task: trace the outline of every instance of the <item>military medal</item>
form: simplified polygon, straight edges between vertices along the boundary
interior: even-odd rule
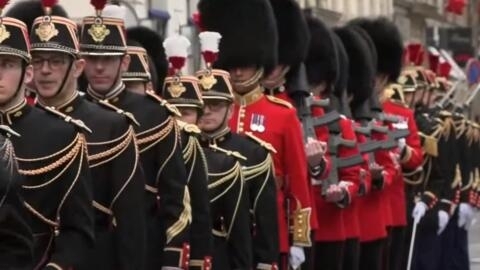
[[[250,127],[251,130],[256,132],[259,131],[259,118],[260,116],[256,114],[253,114],[252,117]]]
[[[265,124],[264,126],[265,116],[263,115],[259,115],[259,121],[258,132],[263,133],[265,130]]]

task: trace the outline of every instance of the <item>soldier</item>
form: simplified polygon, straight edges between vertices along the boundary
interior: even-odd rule
[[[351,203],[356,196],[358,185],[354,179],[359,177],[359,166],[343,169],[333,168],[329,169],[338,171],[338,184],[330,185],[324,197],[323,182],[328,180],[318,177],[313,181],[317,215],[318,216],[319,230],[315,232],[315,263],[315,269],[342,269],[345,256],[344,250],[346,237],[346,231],[354,227],[358,229],[358,221],[354,224],[346,222],[345,215],[352,217]],[[335,36],[322,21],[307,15],[307,22],[311,37],[307,57],[305,61],[308,81],[313,96],[318,99],[329,97],[334,93],[334,86],[337,82],[340,68],[338,64],[338,57]],[[351,121],[342,116],[327,127],[316,128],[317,139],[327,142],[332,137],[337,136],[351,141],[355,136],[351,125]],[[340,146],[335,157],[345,157],[358,154],[357,147],[349,148]],[[319,108],[313,108],[313,114],[318,117],[325,113]],[[350,210],[342,210],[346,207]],[[353,215],[356,215],[355,208]],[[330,173],[326,174],[330,178]]]
[[[127,48],[123,29],[123,20],[114,18],[108,18],[100,16],[100,11],[104,8],[105,1],[93,1],[98,15],[84,18],[82,32],[80,40],[80,51],[86,62],[84,73],[89,83],[87,90],[87,98],[96,102],[114,106],[119,108],[119,112],[139,122],[135,126],[136,140],[140,153],[140,159],[145,176],[147,231],[147,256],[146,269],[158,269],[162,267],[186,268],[188,263],[189,249],[189,226],[191,219],[190,197],[186,181],[187,177],[179,143],[179,130],[173,116],[176,112],[173,107],[152,95],[143,96],[127,91],[121,80],[121,74],[127,70],[130,58],[126,53]]]
[[[2,28],[5,30],[1,36],[3,40],[0,46],[1,56],[3,95],[1,102],[1,123],[9,126],[22,136],[12,140],[15,150],[20,174],[26,177],[22,189],[22,195],[25,199],[24,203],[29,212],[31,220],[30,225],[34,235],[33,269],[63,269],[77,267],[80,262],[84,260],[86,251],[93,246],[94,225],[90,177],[84,136],[80,131],[84,131],[84,125],[51,108],[38,109],[27,105],[24,96],[24,85],[32,79],[33,71],[30,65],[30,56],[27,30],[25,24],[13,18],[2,17]]]
[[[38,17],[43,15],[42,2],[40,1],[16,1],[15,4],[10,7],[4,16],[15,18],[25,23],[29,31],[32,29],[33,21]],[[35,104],[36,100],[36,93],[34,87],[32,83],[28,84],[25,92],[26,96],[27,102],[31,105]],[[51,15],[59,16],[63,17],[68,18],[68,14],[62,6],[56,4],[51,7]]]
[[[239,159],[247,186],[250,205],[250,212],[252,217],[250,226],[253,239],[253,269],[274,269],[278,266],[279,250],[277,237],[278,233],[277,212],[271,210],[276,207],[276,186],[273,171],[273,155],[276,151],[270,144],[249,133],[242,135],[232,133],[228,125],[232,112],[233,94],[228,72],[218,69],[213,69],[212,52],[218,51],[218,43],[221,37],[217,32],[202,32],[200,38],[206,68],[197,72],[202,92],[202,98],[206,106],[202,123],[209,128],[203,130],[202,140],[211,145],[215,145],[224,149],[240,153],[246,160]],[[220,113],[211,109],[215,107],[229,108],[225,112],[228,116],[222,116],[223,121],[216,126],[207,122]]]
[[[127,40],[127,54],[130,56],[131,62],[129,65],[128,70],[122,74],[122,80],[125,84],[127,89],[131,91],[140,95],[146,95],[146,91],[149,90],[154,91],[152,80],[154,75],[150,70],[154,67],[151,64],[151,60],[148,55],[146,51],[139,42]]]
[[[177,107],[181,113],[181,117],[177,117],[177,121],[179,126],[182,130],[180,141],[183,151],[183,155],[188,174],[187,182],[190,191],[192,212],[191,241],[190,269],[205,269],[207,266],[211,268],[211,262],[213,254],[213,238],[211,234],[212,226],[210,211],[210,206],[207,187],[208,181],[208,169],[206,164],[205,155],[199,142],[200,130],[196,124],[203,108],[203,103],[200,97],[200,92],[197,78],[193,76],[181,75],[181,67],[175,68],[175,73],[166,78],[163,88],[163,96],[167,102]],[[165,40],[164,46],[169,53],[176,52],[183,49],[183,55],[168,55],[168,59],[172,60],[172,65],[176,62],[172,59],[178,59],[185,56],[190,43],[185,37],[176,37]],[[143,71],[143,75],[149,69],[144,61],[141,69],[138,65],[139,61],[135,61],[134,55],[129,70],[137,68],[135,74],[140,75]],[[184,92],[176,92],[176,86],[180,85],[186,88]],[[178,40],[184,40],[184,47],[178,45]],[[146,51],[143,49],[143,54],[141,59],[145,59]],[[146,90],[153,95],[153,90]],[[141,48],[136,48],[137,53]],[[130,82],[133,76],[130,76]]]
[[[0,237],[2,241],[0,245],[0,269],[10,269],[27,270],[32,268],[33,240],[32,232],[28,224],[28,214],[21,198],[20,193],[22,179],[18,174],[18,170],[14,155],[15,155],[11,141],[7,137],[19,135],[7,127],[2,125],[0,128],[4,134],[0,138],[0,154],[2,158],[0,160]]]
[[[307,163],[304,150],[300,125],[295,111],[289,103],[279,99],[264,95],[263,90],[259,83],[264,74],[268,74],[275,64],[275,55],[274,50],[277,38],[272,9],[266,0],[228,1],[213,1],[209,0],[199,2],[199,8],[202,18],[202,23],[207,31],[218,31],[222,36],[219,58],[215,65],[230,72],[235,93],[235,105],[230,124],[232,131],[239,133],[244,133],[250,131],[256,136],[272,144],[277,152],[274,156],[275,171],[278,190],[277,195],[278,218],[279,224],[280,250],[282,257],[280,268],[286,268],[288,254],[298,263],[304,260],[304,254],[303,247],[311,245],[310,232],[311,204],[307,179]],[[293,228],[292,241],[289,241],[289,228]],[[238,10],[233,16],[227,10]],[[288,226],[291,220],[294,226]]]
[[[363,19],[357,19],[351,23],[359,26],[366,31],[374,43],[378,54],[377,69],[375,89],[382,103],[385,113],[400,117],[401,121],[393,126],[398,129],[409,129],[409,136],[404,139],[400,139],[398,144],[399,148],[399,161],[402,167],[402,171],[413,171],[422,165],[423,160],[423,156],[413,111],[406,105],[402,99],[403,94],[399,88],[394,85],[400,75],[402,65],[403,43],[399,30],[394,24],[385,18],[378,18],[373,20]],[[389,270],[400,270],[403,254],[398,250],[404,250],[405,229],[407,224],[405,196],[405,186],[402,174],[398,174],[399,179],[394,180],[392,187],[388,191],[392,212],[397,214],[393,215],[393,222],[389,234],[390,239],[389,256]]]
[[[135,143],[135,135],[132,124],[134,122],[118,112],[118,108],[106,105],[97,105],[81,97],[76,89],[76,82],[83,70],[85,63],[84,59],[79,59],[79,46],[76,34],[76,23],[66,18],[47,14],[37,18],[34,22],[30,37],[34,78],[34,83],[38,96],[38,106],[53,108],[75,119],[82,120],[93,132],[86,135],[89,163],[92,173],[94,196],[93,205],[96,211],[96,228],[95,232],[97,239],[96,245],[89,256],[90,260],[84,260],[78,269],[143,269],[144,265],[145,231],[144,213],[137,208],[144,203],[144,179],[138,159],[138,150]],[[50,27],[58,30],[54,37],[44,30]]]

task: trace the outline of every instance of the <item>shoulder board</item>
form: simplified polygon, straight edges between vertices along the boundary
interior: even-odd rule
[[[266,94],[266,98],[270,101],[276,104],[278,104],[288,108],[293,108],[292,104],[291,104],[288,102],[279,98],[273,96],[267,95]]]
[[[167,101],[159,96],[151,90],[147,90],[146,93],[147,96],[153,99],[158,102],[159,102],[159,104],[163,106],[171,113],[176,116],[181,116],[181,114],[177,107],[171,104]]]
[[[199,134],[201,133],[201,131],[198,127],[197,125],[187,123],[183,121],[179,120],[177,120],[177,123],[179,127],[183,130],[188,133],[192,133]]]
[[[47,106],[42,106],[41,109],[42,107],[45,111],[50,113],[65,120],[65,122],[71,123],[77,127],[81,129],[90,133],[92,133],[92,130],[85,125],[84,122],[78,119],[75,119],[51,107]]]
[[[137,121],[132,113],[128,112],[125,111],[119,108],[112,104],[107,100],[98,100],[98,104],[99,104],[106,108],[114,111],[119,114],[123,115],[133,123],[138,126],[140,126],[139,122]]]
[[[212,150],[221,152],[229,156],[232,156],[238,159],[245,160],[247,160],[247,158],[239,153],[240,152],[235,151],[227,150],[212,144],[208,146],[212,149]]]
[[[263,147],[267,149],[269,151],[273,153],[277,153],[276,149],[269,143],[261,139],[256,136],[251,132],[245,132],[245,134],[246,136],[262,146]]]

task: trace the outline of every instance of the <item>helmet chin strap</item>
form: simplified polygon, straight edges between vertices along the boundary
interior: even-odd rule
[[[70,72],[71,72],[73,65],[74,60],[75,62],[75,57],[74,59],[72,55],[72,57],[67,70],[65,74],[61,84],[59,88],[57,90],[54,95],[54,97],[56,97],[62,92],[64,88]]]
[[[215,134],[219,132],[224,129],[225,126],[229,126],[227,125],[229,124],[225,125],[227,120],[228,112],[228,108],[223,116],[223,118],[220,125],[212,132],[208,132],[211,134]],[[230,103],[227,105],[230,106]]]

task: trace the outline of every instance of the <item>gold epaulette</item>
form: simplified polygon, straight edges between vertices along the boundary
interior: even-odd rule
[[[438,140],[435,138],[431,136],[429,136],[423,133],[419,132],[419,136],[423,138],[424,138],[424,142],[422,146],[423,149],[425,153],[431,156],[436,157],[438,156]]]
[[[462,118],[454,121],[454,125],[457,139],[461,137],[466,131],[467,133],[470,128],[471,130],[471,126],[467,120],[463,117]]]
[[[446,138],[450,137],[450,135],[453,131],[455,134],[455,124],[452,118],[447,116],[444,119],[438,118],[433,119],[437,122],[435,129],[431,136],[437,138],[443,137]],[[450,114],[450,116],[452,115],[448,112],[445,112]]]
[[[160,105],[165,107],[171,113],[176,116],[180,117],[181,115],[180,110],[179,112],[178,108],[171,104],[167,101],[159,96],[152,90],[147,90],[145,93],[147,94],[145,95],[153,99],[158,102],[159,102]]]
[[[40,107],[42,108],[46,111],[55,115],[65,120],[65,122],[71,123],[80,128],[90,133],[92,133],[92,130],[85,125],[84,122],[78,119],[75,119],[57,110],[52,107],[48,106],[44,106]]]
[[[140,126],[140,124],[136,119],[132,113],[124,111],[124,110],[119,108],[112,104],[107,100],[98,100],[98,103],[106,108],[107,108],[114,111],[119,114],[123,115],[133,123],[137,126]]]
[[[229,156],[232,156],[238,159],[245,160],[247,160],[247,158],[239,153],[240,152],[235,151],[227,150],[217,146],[218,145],[212,144],[210,144],[209,147],[214,150],[217,151],[224,153]]]
[[[177,123],[179,127],[183,130],[188,133],[200,134],[201,132],[200,128],[196,125],[194,124],[190,124],[183,121],[177,119]]]
[[[451,117],[453,116],[451,112],[445,110],[441,110],[439,113],[440,116],[445,117]]]
[[[291,108],[293,108],[292,104],[291,104],[288,102],[279,98],[273,96],[267,95],[266,94],[266,98],[270,101],[276,104],[277,104],[281,105],[290,109]]]
[[[273,153],[277,153],[276,149],[269,143],[263,140],[256,136],[251,132],[245,132],[245,135],[254,141],[259,144],[263,147],[267,149],[269,151]]]

